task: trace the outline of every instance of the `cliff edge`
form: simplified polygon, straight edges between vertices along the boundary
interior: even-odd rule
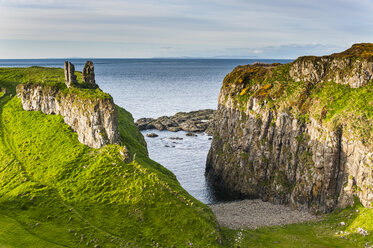
[[[87,61],[82,74],[82,82],[78,83],[75,73],[74,65],[65,61],[65,84],[53,85],[44,82],[35,83],[19,84],[16,89],[17,95],[21,100],[23,109],[29,111],[40,111],[46,114],[58,114],[63,116],[65,123],[69,125],[78,135],[78,139],[81,143],[94,148],[100,148],[108,144],[119,144],[118,119],[118,114],[111,96],[101,91],[95,83],[93,63],[91,61]]]
[[[239,198],[259,198],[276,203],[290,204],[297,208],[309,209],[316,212],[329,212],[338,207],[344,207],[353,203],[354,196],[358,197],[364,206],[370,206],[373,199],[373,179],[372,175],[373,161],[373,44],[356,44],[344,52],[320,57],[311,56],[301,57],[289,64],[256,64],[237,67],[225,77],[219,97],[218,111],[216,117],[216,129],[207,160],[206,174],[213,185],[230,194]]]

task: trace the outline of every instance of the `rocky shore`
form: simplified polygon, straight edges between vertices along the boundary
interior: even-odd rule
[[[265,226],[284,225],[309,221],[314,221],[320,219],[321,217],[312,214],[305,210],[295,210],[285,205],[273,204],[269,202],[265,202],[259,199],[253,200],[243,200],[209,205],[218,219],[219,225],[235,229],[242,228],[256,229]]]
[[[216,110],[209,109],[200,110],[189,112],[180,112],[172,116],[163,116],[156,119],[152,118],[142,118],[136,121],[135,123],[139,130],[157,129],[161,131],[166,130],[174,132],[180,131],[195,132],[205,132],[212,135],[214,128],[214,122]]]

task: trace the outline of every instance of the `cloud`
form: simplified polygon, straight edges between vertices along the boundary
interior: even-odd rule
[[[371,42],[373,38],[373,14],[372,16],[373,4],[370,0],[349,1],[345,0],[316,1],[294,0],[264,0],[260,1],[248,0],[160,0],[156,1],[146,0],[110,0],[102,1],[94,0],[66,1],[44,0],[1,0],[0,5],[0,37],[7,46],[0,49],[7,51],[0,56],[13,56],[8,43],[4,41],[15,40],[49,42],[51,47],[63,41],[80,46],[80,51],[84,50],[84,43],[99,44],[108,54],[114,54],[118,45],[105,47],[104,45],[115,43],[123,47],[129,47],[140,55],[148,54],[148,47],[153,47],[153,56],[158,56],[160,50],[166,56],[191,56],[199,52],[200,56],[232,52],[236,56],[267,56],[269,52],[273,52],[273,56],[284,56],[279,51],[270,47],[282,47],[282,51],[288,51],[288,56],[292,56],[296,53],[289,50],[308,51],[307,47],[318,49],[309,45],[315,43],[325,47],[340,48],[355,42]],[[240,55],[234,49],[245,48]],[[97,56],[102,52],[94,51],[92,56]],[[40,51],[41,56],[48,56],[45,51]],[[18,46],[28,45],[21,41]],[[163,47],[171,47],[175,49],[160,49]],[[67,46],[61,45],[61,49]]]

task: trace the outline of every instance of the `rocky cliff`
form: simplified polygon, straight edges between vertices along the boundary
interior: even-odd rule
[[[64,90],[57,86],[51,86],[43,84],[21,84],[17,86],[17,96],[21,99],[24,110],[33,111],[41,111],[46,114],[58,114],[63,116],[65,122],[78,134],[78,138],[80,142],[94,148],[100,148],[108,144],[119,143],[118,122],[118,115],[113,100],[110,96],[100,97],[87,97],[80,94],[76,91],[68,90]]]
[[[261,198],[275,203],[290,204],[297,208],[309,209],[316,212],[329,212],[338,207],[343,207],[353,203],[354,196],[358,197],[364,206],[370,206],[373,199],[373,179],[372,175],[373,165],[373,84],[372,80],[373,70],[373,44],[356,44],[344,52],[321,57],[302,57],[286,65],[273,64],[269,65],[257,64],[237,67],[225,77],[220,94],[216,123],[216,128],[207,161],[206,174],[212,184],[233,196],[241,198]]]

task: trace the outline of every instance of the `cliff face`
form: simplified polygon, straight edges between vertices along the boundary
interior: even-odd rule
[[[373,117],[372,112],[373,96],[372,92],[373,46],[369,44],[359,44],[342,53],[321,57],[303,57],[287,65],[264,65],[240,66],[226,76],[220,93],[216,124],[216,129],[207,161],[206,175],[213,184],[231,195],[242,198],[261,198],[275,203],[290,204],[298,208],[310,209],[316,211],[329,212],[338,206],[343,207],[353,203],[353,197],[357,195],[364,206],[370,206],[373,199],[373,179],[372,175],[373,163],[372,129]]]
[[[21,84],[17,86],[17,96],[21,99],[24,110],[33,111],[41,111],[46,114],[58,114],[63,116],[65,122],[78,134],[78,138],[80,142],[94,148],[100,148],[108,144],[119,143],[118,122],[118,115],[112,98],[91,98],[83,97],[78,94],[65,92],[58,87],[54,86],[31,84]]]

